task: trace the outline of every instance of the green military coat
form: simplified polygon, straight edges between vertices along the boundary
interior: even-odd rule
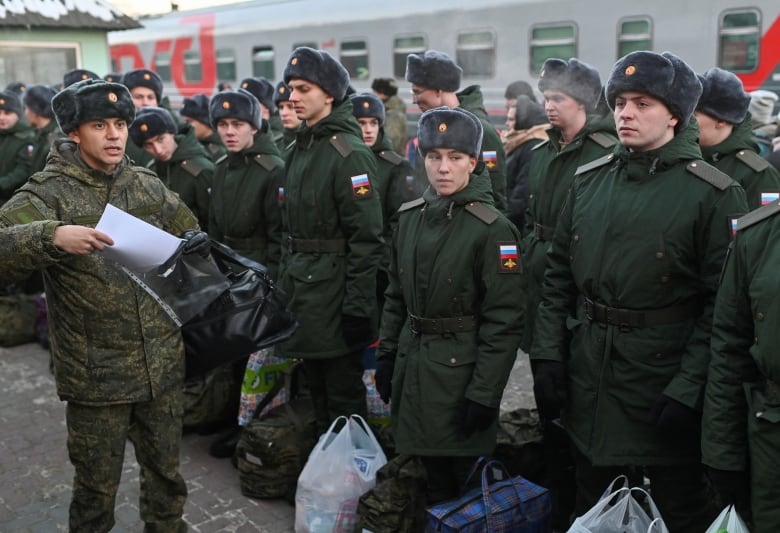
[[[218,133],[213,131],[212,134],[205,138],[198,140],[204,147],[211,160],[215,163],[225,155],[228,153]]]
[[[305,125],[298,130],[295,144],[287,160],[283,213],[285,230],[290,240],[284,246],[280,278],[282,286],[290,298],[290,305],[301,325],[291,339],[280,346],[285,355],[307,358],[328,358],[346,355],[356,350],[357,346],[347,346],[342,335],[341,315],[371,318],[376,317],[376,273],[383,254],[382,213],[379,194],[375,191],[376,167],[375,158],[363,142],[361,132],[352,112],[352,103],[348,99],[335,105],[330,115],[310,127]]]
[[[292,150],[293,143],[295,139],[297,129],[293,129],[283,128],[282,136],[275,140],[276,147],[284,160]]]
[[[694,123],[656,151],[636,153],[623,148],[581,169],[566,200],[553,239],[537,317],[531,360],[556,360],[566,364],[569,397],[562,420],[574,444],[595,465],[637,465],[688,464],[699,461],[699,443],[694,430],[667,437],[647,422],[651,407],[662,394],[695,410],[701,410],[708,363],[711,321],[719,274],[731,236],[730,217],[747,209],[744,192],[733,180],[700,160],[696,128]],[[608,307],[646,312],[690,305],[692,309],[665,323],[631,328],[588,320],[583,302],[585,298]]]
[[[53,118],[48,125],[43,128],[35,130],[34,135],[34,146],[33,159],[31,167],[31,174],[43,170],[48,156],[54,140],[65,136],[60,129],[58,123]]]
[[[182,201],[148,170],[130,166],[127,158],[112,176],[84,166],[76,158],[76,145],[72,140],[56,140],[44,173],[35,174],[0,210],[0,277],[5,280],[23,278],[35,271],[42,270],[46,293],[54,371],[58,394],[62,400],[97,405],[148,401],[173,387],[181,387],[184,376],[184,348],[179,330],[158,304],[114,262],[97,253],[86,255],[69,255],[57,249],[52,242],[55,227],[64,224],[76,224],[94,227],[108,203],[174,235],[197,227],[196,219]]]
[[[32,173],[32,167],[34,155],[34,131],[24,122],[20,119],[12,128],[0,131],[0,205],[9,198],[17,188],[24,184]]]
[[[489,181],[472,176],[470,185],[449,197],[438,197],[432,187],[425,191],[423,198],[403,205],[393,244],[393,256],[382,319],[378,359],[395,359],[391,401],[395,445],[397,453],[430,456],[471,456],[491,453],[495,447],[497,423],[466,438],[457,430],[464,398],[497,410],[517,353],[522,323],[522,307],[516,304],[523,299],[519,255],[519,232],[493,205]],[[467,331],[414,334],[408,314],[430,319],[476,317],[477,327]]]

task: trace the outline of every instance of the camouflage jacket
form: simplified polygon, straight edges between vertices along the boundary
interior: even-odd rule
[[[406,104],[397,95],[391,97],[384,101],[385,115],[384,129],[387,136],[390,140],[392,144],[393,150],[399,154],[406,154],[406,145],[409,138],[407,126]]]

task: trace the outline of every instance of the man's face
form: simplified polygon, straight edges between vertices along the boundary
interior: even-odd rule
[[[506,131],[510,132],[515,129],[516,119],[516,113],[517,109],[515,105],[507,109],[507,113],[506,117],[505,126]]]
[[[570,125],[586,114],[584,107],[580,102],[565,93],[554,90],[544,90],[544,110],[551,125],[559,129],[564,130]]]
[[[296,114],[299,119],[306,121],[308,126],[312,126],[330,114],[334,99],[329,95],[318,85],[304,79],[292,78],[288,84],[291,90],[289,99],[293,106]]]
[[[159,104],[155,93],[153,90],[146,87],[139,86],[129,89],[136,109],[140,109],[146,107],[157,107]]]
[[[81,123],[76,129],[69,133],[69,137],[79,144],[81,154],[83,159],[88,166],[109,173],[114,171],[123,158],[128,134],[128,127],[126,121],[121,118],[107,118]]]
[[[443,105],[442,91],[421,86],[420,85],[412,84],[411,89],[413,103],[416,103],[421,111],[425,111],[432,108],[441,107]]]
[[[623,145],[635,152],[646,152],[659,148],[669,142],[674,136],[674,128],[678,121],[662,101],[646,94],[632,91],[626,91],[617,96],[613,114],[619,139]]]
[[[176,150],[178,146],[175,140],[174,134],[166,132],[149,139],[143,143],[143,149],[150,154],[157,160],[163,162],[169,161]]]
[[[367,146],[371,147],[376,143],[379,132],[379,121],[377,118],[369,117],[367,118],[358,118],[357,120],[361,128],[363,140]]]
[[[185,122],[193,127],[196,138],[200,139],[204,139],[208,137],[212,134],[213,130],[206,124],[198,120],[194,119],[190,117],[182,117]]]
[[[302,122],[297,116],[292,102],[288,101],[282,101],[278,103],[279,114],[284,128],[289,129],[297,129]]]
[[[232,118],[220,119],[217,123],[217,130],[228,152],[235,153],[251,147],[254,141],[254,136],[257,131],[249,122]]]
[[[10,129],[15,126],[19,119],[19,116],[15,113],[4,109],[0,109],[0,130],[6,130]]]

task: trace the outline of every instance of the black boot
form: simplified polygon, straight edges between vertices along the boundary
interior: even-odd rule
[[[235,427],[223,436],[212,443],[209,447],[209,454],[214,457],[219,458],[228,458],[234,455],[241,433],[241,427]]]

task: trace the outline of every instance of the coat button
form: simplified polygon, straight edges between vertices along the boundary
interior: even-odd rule
[[[450,361],[451,364],[455,364],[457,362],[456,359],[457,358],[451,358]]]
[[[764,315],[762,312],[758,312],[756,315],[756,319],[757,321],[761,321],[764,319]]]
[[[576,233],[573,237],[573,240],[576,242],[580,240],[580,236],[577,234]]]
[[[310,273],[307,277],[308,280],[309,278],[309,281],[312,277],[312,276]]]
[[[760,418],[764,416],[762,415],[765,414],[761,411],[757,411],[755,415],[756,418]]]
[[[660,252],[656,252],[655,257],[660,260],[661,259],[664,257],[664,253],[659,251]]]

